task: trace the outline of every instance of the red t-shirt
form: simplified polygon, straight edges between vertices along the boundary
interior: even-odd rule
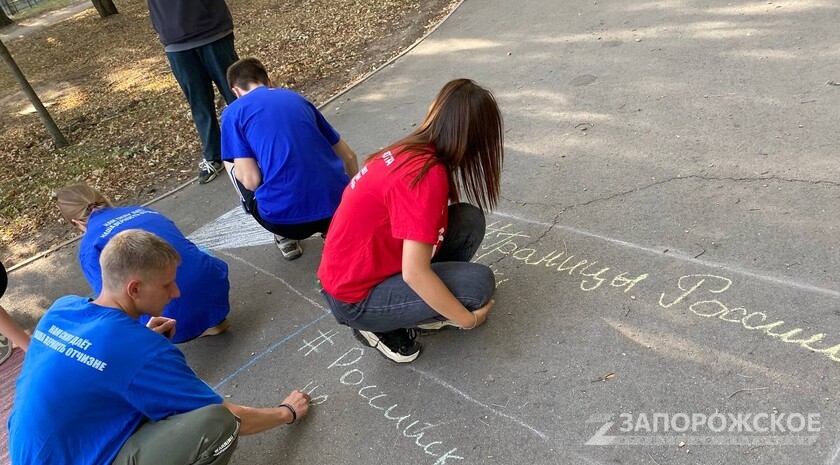
[[[334,297],[344,302],[353,303],[363,300],[373,287],[390,277],[401,272],[403,241],[407,239],[433,245],[435,254],[444,238],[447,223],[449,188],[445,166],[435,164],[418,183],[411,188],[411,182],[431,155],[412,157],[387,150],[365,165],[345,189],[341,201],[330,226],[318,274],[322,287]]]

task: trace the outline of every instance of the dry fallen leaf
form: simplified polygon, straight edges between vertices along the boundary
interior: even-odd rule
[[[60,23],[44,27],[5,44],[72,146],[57,150],[10,73],[0,70],[0,87],[8,90],[0,100],[0,139],[4,168],[0,173],[0,253],[7,268],[76,234],[68,223],[61,221],[50,193],[54,188],[77,182],[87,182],[121,204],[141,204],[197,175],[201,146],[187,106],[167,64],[166,57],[150,23],[145,1],[120,3],[120,14],[101,20],[93,8]],[[287,84],[316,103],[322,102],[407,47],[444,16],[454,5],[453,0],[387,0],[372,2],[367,0],[288,2],[265,0],[239,0],[229,3],[235,24],[237,53],[242,57],[255,56],[265,63],[274,82]]]

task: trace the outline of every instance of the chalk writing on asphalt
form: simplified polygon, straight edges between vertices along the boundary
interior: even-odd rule
[[[356,391],[360,402],[372,409],[380,412],[385,422],[395,427],[398,435],[407,439],[424,453],[435,458],[434,465],[443,465],[458,460],[464,460],[463,456],[458,455],[458,448],[447,444],[441,440],[434,440],[432,432],[436,425],[423,421],[417,412],[410,406],[403,406],[395,396],[378,387],[364,372],[357,363],[365,357],[365,350],[359,346],[346,351],[327,366],[328,372],[333,373],[337,379],[339,387]],[[331,331],[325,332],[319,330],[319,335],[310,340],[305,337],[302,346],[298,349],[305,357],[314,354],[324,354],[323,349],[336,345],[331,337],[336,333]],[[322,404],[328,400],[329,395],[317,390],[323,386],[311,380],[302,390],[311,395],[313,404]]]
[[[777,341],[824,355],[832,361],[840,362],[840,340],[826,342],[827,334],[823,332],[808,331],[796,324],[774,317],[769,309],[753,310],[724,300],[725,294],[733,288],[733,280],[727,277],[709,274],[690,274],[678,278],[673,288],[664,289],[660,294],[658,306],[664,309],[687,309],[698,316],[739,325],[749,332],[754,332]],[[564,246],[563,250],[554,249],[547,253],[536,246],[540,242],[530,235],[516,229],[512,223],[495,222],[488,225],[484,241],[475,260],[493,261],[496,275],[502,274],[496,269],[500,260],[509,259],[572,277],[582,291],[590,292],[599,289],[617,288],[627,292],[646,280],[650,276],[647,272],[639,274],[618,269],[613,265],[599,264],[599,260],[570,251]]]
[[[676,292],[664,292],[660,295],[659,304],[662,308],[670,308],[676,305],[686,305],[689,301],[687,308],[696,315],[708,318],[716,318],[722,321],[739,324],[748,331],[756,331],[768,337],[824,355],[834,361],[840,362],[840,343],[832,345],[823,342],[827,333],[816,333],[805,338],[803,333],[808,334],[803,328],[776,318],[764,311],[752,311],[740,306],[724,303],[723,296],[732,286],[733,281],[725,277],[708,274],[695,274],[680,277],[676,283]]]

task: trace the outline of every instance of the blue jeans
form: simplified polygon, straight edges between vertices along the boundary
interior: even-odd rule
[[[236,98],[227,82],[226,76],[227,68],[239,59],[234,49],[234,37],[233,33],[209,44],[194,49],[166,53],[172,72],[183,92],[190,107],[191,113],[202,143],[204,159],[210,161],[221,161],[221,144],[219,123],[216,115],[215,98],[213,87],[214,83],[228,105]]]
[[[450,204],[448,230],[440,249],[432,261],[431,268],[441,279],[456,298],[470,311],[480,308],[489,301],[495,289],[495,280],[492,270],[485,265],[469,262],[476,253],[485,234],[486,223],[483,213],[475,206],[466,203]],[[377,332],[386,332],[402,328],[408,328],[445,318],[430,307],[405,283],[401,274],[397,274],[376,285],[364,300],[354,303],[347,303],[336,299],[325,291],[321,291],[337,322],[359,330]]]

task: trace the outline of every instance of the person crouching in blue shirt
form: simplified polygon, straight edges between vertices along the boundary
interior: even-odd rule
[[[276,408],[245,407],[225,401],[197,376],[188,365],[182,352],[168,339],[175,330],[176,321],[161,316],[168,302],[180,294],[175,279],[180,257],[169,243],[149,232],[133,229],[116,234],[103,249],[100,259],[103,276],[103,290],[95,300],[76,296],[59,298],[41,319],[34,332],[16,386],[16,394],[8,424],[10,459],[15,465],[112,464],[121,465],[204,464],[223,465],[229,463],[240,434],[252,434],[290,423],[307,415],[310,397],[296,389]],[[152,317],[146,327],[137,320],[141,314]]]
[[[274,234],[276,244],[286,261],[296,259],[303,253],[298,241],[319,233],[326,233],[345,188],[358,171],[357,156],[313,104],[301,95],[288,89],[272,88],[266,69],[258,59],[246,58],[233,63],[227,70],[228,82],[237,98],[221,114],[222,158],[244,209],[263,227]]]
[[[159,236],[175,248],[182,260],[176,279],[181,294],[179,298],[171,300],[164,310],[163,315],[178,321],[179,331],[171,340],[175,343],[182,343],[199,337],[219,334],[229,327],[227,317],[230,311],[228,265],[220,259],[201,249],[186,238],[172,221],[157,211],[139,206],[116,207],[99,191],[84,184],[78,184],[56,189],[58,208],[65,219],[84,233],[79,248],[79,260],[82,271],[95,296],[100,294],[102,287],[102,275],[99,263],[100,254],[106,245],[117,233],[129,229],[141,229]],[[150,317],[141,314],[140,322],[146,324]]]

